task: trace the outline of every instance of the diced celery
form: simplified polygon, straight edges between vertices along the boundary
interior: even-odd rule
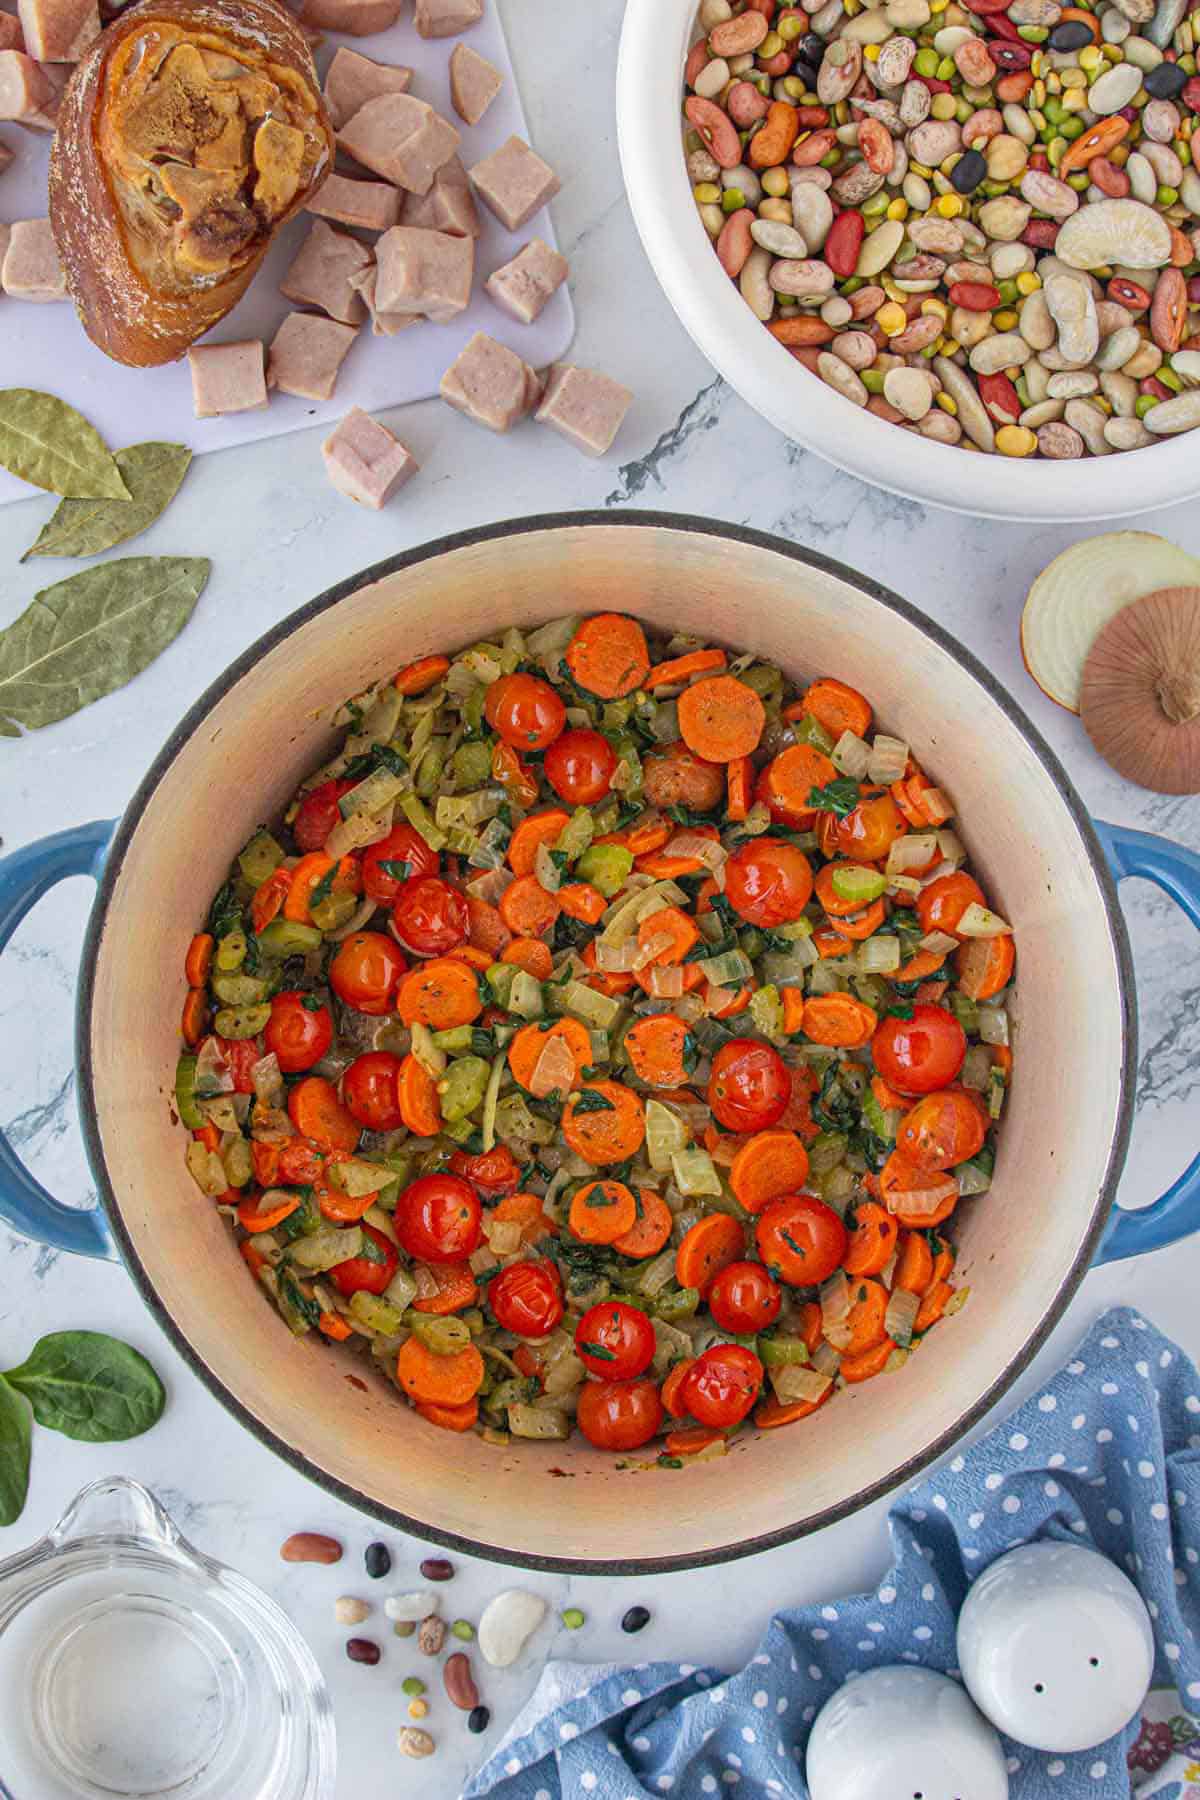
[[[632,852],[622,845],[591,843],[581,854],[576,864],[575,875],[579,880],[591,883],[607,898],[611,899],[620,889],[632,871],[634,859]]]
[[[823,1131],[808,1145],[810,1166],[814,1174],[824,1174],[836,1167],[844,1160],[847,1146],[847,1139],[844,1133]]]
[[[464,1321],[452,1315],[437,1315],[409,1309],[404,1315],[403,1322],[426,1348],[437,1355],[452,1355],[468,1347],[471,1340],[470,1330]]]
[[[413,792],[401,794],[399,801],[400,809],[408,820],[424,839],[431,849],[440,851],[446,845],[446,835],[438,827],[420,798]]]
[[[192,1053],[185,1053],[178,1059],[175,1082],[175,1095],[178,1114],[182,1124],[191,1130],[201,1129],[205,1121],[196,1101],[196,1078],[197,1056]]]
[[[343,820],[358,815],[372,815],[378,813],[384,806],[397,799],[410,785],[410,776],[394,774],[384,767],[373,771],[339,798],[338,804]]]
[[[509,991],[508,1010],[528,1020],[536,1019],[543,1016],[542,984],[525,970],[517,969]]]
[[[694,1316],[699,1307],[700,1295],[698,1289],[689,1287],[671,1290],[660,1295],[654,1302],[654,1313],[656,1318],[670,1323],[677,1320]]]
[[[283,958],[321,948],[322,932],[317,928],[277,916],[257,936],[256,942],[260,950],[269,956]]]
[[[862,1107],[864,1120],[869,1130],[886,1142],[894,1142],[900,1119],[902,1115],[899,1109],[883,1109],[873,1092],[868,1089],[862,1097]]]
[[[322,1273],[342,1262],[358,1256],[362,1250],[363,1234],[360,1226],[354,1225],[344,1229],[328,1226],[297,1239],[287,1251],[288,1260],[310,1273]]]
[[[435,815],[437,825],[443,828],[476,826],[494,818],[505,803],[505,792],[501,787],[483,787],[467,794],[439,796],[436,802]]]
[[[219,1036],[228,1040],[239,1040],[255,1036],[264,1029],[270,1018],[271,1008],[265,1004],[223,1007],[215,1016],[214,1027]]]
[[[473,1041],[473,1029],[469,1024],[431,1033],[432,1044],[439,1050],[449,1053],[462,1052],[471,1048]]]
[[[866,905],[881,897],[887,886],[887,878],[883,873],[857,864],[836,862],[832,866],[831,885],[839,898],[858,905]]]
[[[220,1153],[228,1184],[230,1188],[240,1189],[248,1184],[253,1172],[253,1163],[250,1143],[238,1134]]]
[[[222,937],[216,946],[214,960],[217,970],[222,973],[234,973],[240,968],[246,957],[248,946],[245,932],[237,929]]]
[[[974,1037],[979,1035],[979,1021],[977,1004],[959,989],[953,988],[948,995],[946,1003],[968,1037]]]
[[[366,1327],[368,1331],[384,1337],[392,1337],[402,1329],[402,1314],[387,1298],[373,1295],[364,1290],[358,1290],[349,1300],[349,1312],[355,1322]]]
[[[402,1265],[397,1270],[382,1297],[390,1305],[402,1315],[411,1305],[417,1293],[418,1284],[410,1269]]]
[[[445,740],[433,740],[425,750],[414,770],[414,785],[417,795],[424,799],[432,798],[436,793],[446,761]]]
[[[746,953],[740,949],[723,953],[719,956],[698,961],[697,966],[702,975],[715,986],[737,986],[749,979],[754,974],[753,965]]]
[[[479,787],[487,783],[490,777],[492,752],[488,744],[482,741],[462,743],[455,749],[451,760],[456,786],[463,790]]]
[[[284,859],[284,849],[270,833],[262,829],[250,839],[238,856],[238,865],[245,879],[256,889],[266,881]]]
[[[542,1407],[522,1402],[508,1405],[507,1412],[508,1426],[513,1436],[526,1439],[565,1440],[570,1437],[570,1419],[565,1411],[555,1407]]]
[[[454,1060],[450,1063],[437,1087],[442,1114],[448,1124],[470,1116],[484,1099],[492,1067],[487,1060],[475,1055],[469,1055]]]
[[[570,862],[574,862],[590,847],[594,833],[593,816],[587,807],[577,807],[560,833],[554,847],[556,851],[565,855]]]
[[[781,1042],[785,1036],[783,1003],[778,989],[771,983],[756,989],[751,998],[749,1011],[756,1026],[770,1041]]]
[[[670,1248],[641,1266],[630,1280],[630,1285],[635,1291],[652,1299],[662,1292],[674,1278],[676,1255],[675,1248]]]
[[[511,1139],[541,1145],[552,1144],[557,1134],[556,1126],[551,1120],[532,1113],[521,1094],[514,1091],[499,1099],[496,1108],[495,1128],[497,1136],[503,1140]],[[503,1069],[503,1058],[498,1058],[497,1062]]]
[[[809,1353],[803,1338],[781,1334],[775,1335],[763,1335],[758,1338],[758,1356],[767,1368],[791,1365],[803,1365],[809,1363]]]
[[[809,744],[829,756],[835,747],[835,742],[831,735],[817,720],[813,714],[805,713],[801,719],[792,725],[796,742]]]
[[[267,983],[259,978],[238,974],[212,976],[211,985],[215,997],[227,1006],[247,1006],[256,1004],[266,997]]]
[[[502,1049],[493,1060],[484,1095],[481,1128],[484,1153],[490,1151],[495,1144],[499,1092],[506,1065],[506,1053]]]
[[[319,1324],[321,1308],[290,1274],[282,1270],[278,1273],[277,1306],[293,1335],[303,1335]]]
[[[518,971],[515,965],[498,962],[491,965],[485,973],[485,980],[494,995],[496,1003],[507,1010],[509,1006],[512,989]]]
[[[618,999],[601,993],[581,982],[572,981],[567,984],[562,996],[564,1010],[601,1030],[608,1030],[620,1015],[623,1003]]]

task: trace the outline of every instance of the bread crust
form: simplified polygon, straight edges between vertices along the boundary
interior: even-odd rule
[[[74,72],[62,98],[50,160],[49,212],[57,250],[84,329],[93,342],[114,360],[133,366],[153,366],[176,360],[236,305],[261,265],[277,230],[315,194],[333,165],[335,142],[310,49],[292,15],[274,0],[138,0],[104,31]],[[312,103],[312,128],[325,145],[291,200],[255,241],[238,249],[227,269],[188,280],[157,283],[147,278],[131,251],[126,217],[116,193],[114,171],[102,147],[112,128],[106,116],[106,78],[113,59],[137,54],[128,41],[158,26],[198,39],[207,50],[223,50],[256,73],[284,72],[286,79],[298,79]]]

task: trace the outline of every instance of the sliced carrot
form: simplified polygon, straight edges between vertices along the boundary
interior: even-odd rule
[[[500,740],[495,746],[492,757],[492,776],[514,802],[523,808],[531,807],[537,802],[539,791],[537,778],[511,747]]]
[[[458,960],[482,974],[493,965],[496,959],[491,953],[480,949],[469,943],[458,946],[446,953],[450,958]]]
[[[822,958],[835,958],[851,954],[851,943],[848,937],[835,931],[830,924],[817,927],[813,934],[812,943]]]
[[[869,1043],[878,1022],[876,1012],[865,1003],[847,994],[832,993],[810,998],[805,1003],[803,1030],[812,1042],[831,1047],[855,1048]]]
[[[643,684],[650,670],[649,657],[644,633],[637,621],[623,614],[609,612],[593,615],[581,622],[566,649],[564,658],[573,681],[586,692],[608,701],[623,698]]]
[[[597,1180],[582,1186],[572,1198],[569,1213],[569,1224],[572,1233],[580,1242],[594,1244],[611,1244],[633,1228],[637,1221],[637,1205],[632,1191],[619,1181]]]
[[[340,1342],[344,1341],[352,1335],[352,1329],[338,1313],[322,1311],[318,1320],[318,1326],[322,1334],[334,1341]]]
[[[662,848],[673,834],[673,827],[659,815],[647,811],[634,819],[619,836],[596,840],[601,843],[613,841],[623,843],[636,858]]]
[[[743,984],[736,988],[718,988],[710,985],[707,1000],[709,1016],[718,1019],[725,1019],[736,1016],[747,1010],[758,983]],[[786,989],[785,993],[785,1019],[786,1015]]]
[[[335,868],[334,859],[321,851],[313,851],[302,857],[291,871],[291,880],[283,904],[284,918],[306,924],[311,922],[310,897],[314,889]]]
[[[275,1186],[279,1179],[280,1147],[255,1141],[251,1143],[252,1166],[255,1181],[264,1189]]]
[[[836,742],[847,730],[860,738],[865,738],[872,725],[872,708],[864,696],[853,688],[835,679],[823,678],[813,683],[802,697],[802,709],[812,716]]]
[[[791,1035],[803,1030],[803,1015],[805,999],[802,987],[784,987],[780,990],[783,1007],[783,1027],[785,1034]]]
[[[886,916],[885,904],[882,897],[852,916],[830,918],[829,925],[835,933],[851,941],[862,941],[870,937],[884,924]]]
[[[889,1299],[888,1290],[879,1282],[863,1276],[850,1282],[851,1306],[843,1326],[849,1340],[844,1348],[847,1355],[856,1356],[873,1347],[885,1337],[885,1320]]]
[[[516,1192],[501,1199],[491,1216],[499,1221],[516,1221],[522,1225],[522,1243],[535,1243],[548,1236],[557,1236],[557,1227],[543,1210],[540,1196],[525,1192]]]
[[[784,749],[763,769],[758,785],[758,794],[776,814],[801,829],[808,827],[815,816],[810,797],[813,789],[823,787],[837,777],[837,769],[828,756],[808,743],[797,743]],[[836,819],[828,815],[836,827]]]
[[[281,1146],[278,1152],[278,1178],[285,1183],[306,1184],[318,1182],[323,1178],[329,1158],[326,1151],[303,1137],[296,1137]]]
[[[288,1217],[302,1205],[300,1194],[277,1193],[274,1203],[263,1209],[262,1202],[266,1196],[261,1194],[243,1200],[238,1207],[237,1218],[241,1228],[251,1234],[268,1231]]]
[[[516,827],[509,842],[507,853],[508,863],[517,876],[526,876],[533,872],[538,846],[552,847],[569,821],[570,814],[561,808],[552,808],[529,816]]]
[[[946,1306],[954,1291],[949,1281],[941,1280],[933,1283],[924,1296],[914,1324],[914,1331],[923,1332],[927,1330],[943,1316]]]
[[[725,1434],[719,1430],[702,1427],[694,1427],[669,1432],[664,1439],[664,1453],[673,1457],[683,1457],[697,1454],[724,1440]]]
[[[670,852],[666,850],[655,850],[635,855],[635,867],[639,872],[650,874],[661,881],[705,872],[705,865],[698,856]],[[715,842],[719,842],[719,832],[715,826],[688,827],[689,835],[707,838]]]
[[[755,1424],[762,1430],[776,1429],[808,1417],[826,1403],[835,1391],[831,1385],[820,1398],[814,1401],[798,1401],[783,1403],[772,1397],[761,1404],[754,1413]]]
[[[636,1199],[639,1215],[634,1225],[613,1243],[613,1248],[623,1255],[639,1259],[643,1259],[657,1254],[668,1242],[673,1224],[673,1215],[661,1196],[649,1189],[642,1188],[637,1191]]]
[[[688,1358],[674,1364],[663,1381],[660,1391],[660,1397],[665,1411],[670,1417],[678,1418],[687,1417],[687,1408],[683,1401],[681,1391],[695,1362],[695,1358]]]
[[[562,884],[557,893],[560,908],[570,917],[590,925],[596,925],[606,910],[608,902],[598,889],[586,882]]]
[[[553,926],[561,910],[557,895],[544,889],[532,873],[518,876],[501,897],[500,910],[502,919],[516,937],[539,937]]]
[[[922,980],[937,973],[944,965],[944,954],[919,949],[911,958],[897,969],[892,979],[898,982],[909,982]]]
[[[414,1336],[409,1338],[400,1348],[397,1364],[397,1380],[409,1397],[424,1405],[462,1407],[477,1394],[484,1378],[484,1362],[481,1354],[474,1344],[447,1355],[435,1354]]]
[[[705,649],[684,654],[656,665],[644,679],[641,685],[648,689],[685,682],[697,675],[712,671],[723,670],[727,665],[726,653],[719,649]]]
[[[730,1185],[735,1196],[746,1211],[757,1215],[773,1199],[797,1193],[803,1186],[809,1171],[809,1156],[801,1140],[793,1131],[777,1129],[763,1130],[748,1138],[735,1157],[730,1172]]]
[[[202,988],[206,983],[213,959],[214,939],[212,935],[206,932],[195,935],[191,940],[185,958],[184,971],[189,987]]]
[[[491,961],[500,958],[511,942],[512,936],[496,907],[475,895],[467,894],[469,929],[469,943],[477,949],[490,953]]]
[[[642,1100],[632,1090],[615,1081],[586,1082],[582,1094],[572,1095],[563,1111],[561,1125],[563,1137],[569,1148],[595,1166],[623,1161],[637,1153],[645,1139],[645,1116]],[[601,1107],[586,1095],[596,1096],[609,1105]]]
[[[474,1304],[478,1296],[478,1288],[468,1263],[426,1264],[427,1271],[437,1283],[437,1292],[414,1300],[412,1304],[415,1311],[441,1316],[452,1314]]]
[[[623,1045],[633,1069],[640,1079],[657,1088],[676,1088],[686,1080],[688,1072],[684,1059],[688,1042],[688,1028],[685,1022],[672,1014],[661,1014],[638,1020],[624,1036]]]
[[[638,929],[639,946],[644,951],[661,939],[669,940],[656,950],[651,959],[653,965],[672,965],[681,963],[700,940],[699,930],[691,916],[676,907],[667,907],[656,911],[640,922]]]
[[[432,687],[448,672],[450,665],[449,659],[442,655],[429,655],[405,666],[396,673],[393,684],[402,695],[409,696],[419,695]]]
[[[808,1301],[803,1303],[799,1310],[798,1320],[799,1328],[798,1334],[811,1354],[815,1353],[823,1334],[823,1317],[820,1305],[817,1301]]]
[[[307,1076],[291,1088],[288,1098],[289,1114],[299,1133],[328,1149],[352,1152],[358,1144],[361,1128],[340,1100],[333,1084],[323,1077]]]
[[[831,920],[851,916],[862,910],[862,899],[847,899],[839,895],[834,884],[834,876],[837,871],[852,868],[874,872],[874,865],[843,861],[835,861],[821,866],[814,880],[814,895]]]
[[[901,1094],[887,1083],[880,1074],[871,1077],[871,1090],[880,1108],[885,1111],[898,1109],[907,1110],[912,1103],[910,1098]]]
[[[313,1192],[322,1217],[332,1223],[343,1225],[357,1223],[374,1204],[376,1197],[375,1193],[353,1197],[323,1183],[314,1184]]]
[[[1006,934],[992,939],[975,939],[961,945],[955,954],[955,966],[961,991],[969,998],[977,1002],[991,999],[1006,986],[1012,975],[1015,959],[1013,936]]]
[[[397,1009],[403,1022],[409,1026],[419,1021],[435,1031],[449,1029],[473,1023],[483,1009],[475,972],[461,960],[443,957],[433,959],[411,970],[401,981],[397,995]]]
[[[590,972],[586,983],[595,990],[611,998],[626,993],[636,985],[634,974],[625,972],[600,971],[596,967],[596,951],[594,942],[588,942],[582,953],[582,961]]]
[[[576,1018],[564,1017],[548,1024],[534,1023],[521,1027],[508,1046],[508,1065],[516,1081],[526,1090],[530,1090],[535,1072],[545,1050],[552,1041],[558,1040],[565,1044],[574,1061],[574,1076],[568,1085],[573,1088],[581,1085],[584,1071],[593,1061],[590,1033],[585,1026]]]
[[[254,933],[259,935],[279,913],[284,904],[292,879],[290,870],[279,867],[257,889],[251,901],[251,916]]]
[[[427,1403],[418,1403],[415,1408],[419,1415],[428,1422],[440,1428],[461,1433],[471,1430],[478,1421],[479,1411],[478,1399],[474,1397],[458,1406],[450,1406]]]
[[[678,1248],[676,1258],[676,1278],[681,1287],[698,1289],[702,1295],[721,1270],[745,1255],[745,1230],[740,1222],[728,1214],[711,1212],[699,1220],[687,1231]]]
[[[934,1256],[933,1267],[933,1279],[934,1283],[948,1279],[953,1269],[955,1260],[955,1251],[954,1246],[940,1239],[940,1248]]]
[[[208,1008],[206,992],[203,988],[191,988],[186,997],[182,1011],[180,1028],[182,1037],[189,1048],[194,1048],[205,1034],[208,1017]]]
[[[542,982],[550,977],[553,967],[553,957],[549,947],[542,940],[534,938],[513,938],[502,952],[499,960],[524,970]]]
[[[890,1337],[885,1336],[877,1343],[863,1351],[843,1356],[840,1364],[839,1373],[845,1382],[852,1384],[867,1380],[883,1372],[896,1345]]]
[[[933,1257],[926,1237],[921,1230],[907,1230],[901,1238],[893,1281],[893,1291],[908,1291],[919,1296],[924,1294],[933,1280]]]
[[[896,1208],[894,1215],[902,1227],[913,1230],[930,1229],[945,1222],[953,1213],[957,1204],[958,1194],[956,1184],[944,1177],[932,1175],[921,1175],[918,1171],[917,1182],[929,1185],[938,1185],[942,1196],[932,1212],[909,1212],[901,1205]]]
[[[443,1123],[435,1080],[411,1052],[403,1058],[397,1077],[397,1104],[405,1127],[420,1138],[436,1137]]]
[[[718,675],[695,682],[681,693],[676,703],[680,734],[688,748],[708,762],[725,763],[748,756],[758,747],[766,717],[763,704],[757,693],[745,683],[732,676]]]
[[[726,766],[727,787],[726,816],[732,823],[746,820],[753,798],[754,769],[750,757],[732,758]]]

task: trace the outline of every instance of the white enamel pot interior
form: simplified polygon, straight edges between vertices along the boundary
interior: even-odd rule
[[[894,596],[817,555],[748,531],[650,514],[598,514],[519,522],[443,540],[368,571],[291,617],[246,653],[194,708],[163,751],[120,825],[91,922],[80,1000],[82,1107],[89,1151],[123,1256],[151,1308],[202,1377],[247,1426],[311,1477],[387,1521],[473,1551],[528,1564],[635,1570],[676,1567],[742,1554],[823,1526],[914,1474],[982,1415],[1046,1336],[1088,1264],[1106,1214],[1127,1131],[1127,958],[1110,882],[1085,816],[1065,776],[1015,707],[963,650]],[[1020,959],[1015,1078],[992,1192],[959,1210],[960,1279],[972,1287],[969,1307],[935,1331],[902,1373],[849,1390],[807,1423],[738,1441],[730,1456],[675,1475],[625,1473],[581,1441],[497,1449],[426,1425],[363,1360],[292,1336],[248,1276],[215,1209],[202,1206],[183,1166],[186,1136],[171,1114],[184,948],[240,845],[332,751],[334,707],[395,664],[564,614],[612,608],[759,653],[799,680],[834,672],[871,696],[882,721],[955,796],[970,854],[996,907],[1015,924]]]
[[[992,518],[1066,522],[1119,517],[1182,501],[1200,491],[1200,458],[1186,433],[1142,450],[1062,462],[975,454],[934,442],[875,417],[827,387],[771,337],[723,271],[696,211],[681,146],[683,71],[686,52],[698,29],[696,0],[626,0],[617,76],[617,120],[621,162],[632,211],[650,263],[677,316],[702,353],[745,401],[788,437],[862,479],[917,500]]]

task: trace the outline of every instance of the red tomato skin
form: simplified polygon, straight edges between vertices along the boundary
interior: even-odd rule
[[[367,1129],[379,1132],[396,1131],[404,1122],[397,1100],[397,1081],[401,1065],[400,1058],[390,1052],[376,1051],[362,1054],[347,1068],[342,1079],[342,1097],[344,1105],[358,1123]]]
[[[561,1278],[555,1265],[547,1260],[515,1262],[503,1269],[488,1284],[487,1303],[501,1328],[526,1338],[543,1338],[552,1333],[563,1317],[564,1307]]]
[[[197,1047],[198,1053],[209,1040],[215,1043],[227,1064],[233,1079],[235,1093],[250,1093],[255,1091],[251,1072],[255,1063],[265,1054],[258,1038],[231,1040],[216,1038],[205,1038]]]
[[[275,996],[271,1004],[271,1015],[264,1029],[263,1036],[267,1051],[275,1054],[284,1073],[297,1073],[311,1068],[326,1054],[333,1040],[333,1022],[328,1008],[323,1005],[311,1011],[303,1002],[314,997],[297,991],[286,991]]]
[[[846,857],[873,863],[886,855],[892,843],[906,829],[904,819],[890,794],[885,792],[867,792],[851,813],[836,822],[835,839],[838,848]]]
[[[713,1319],[719,1328],[733,1335],[752,1335],[772,1324],[781,1312],[783,1295],[780,1286],[760,1263],[741,1261],[727,1265],[714,1279],[707,1289],[705,1299]]]
[[[658,1388],[652,1380],[641,1378],[628,1381],[587,1381],[579,1392],[577,1422],[584,1435],[596,1447],[618,1452],[636,1449],[649,1442],[661,1426],[664,1414]]]
[[[796,1286],[812,1286],[828,1278],[843,1263],[848,1246],[848,1234],[842,1220],[833,1209],[814,1196],[797,1195],[773,1201],[758,1216],[756,1224],[756,1247],[763,1262],[776,1278]]]
[[[629,1380],[641,1375],[651,1363],[656,1346],[654,1327],[646,1314],[622,1302],[606,1301],[593,1306],[581,1318],[575,1333],[576,1353],[589,1371],[607,1381]]]
[[[564,732],[547,751],[543,765],[545,777],[560,799],[572,805],[591,805],[605,797],[610,791],[611,779],[619,760],[607,739],[597,731],[586,729],[572,729]]]
[[[343,1295],[350,1296],[359,1291],[382,1295],[395,1274],[399,1259],[394,1245],[380,1232],[370,1225],[362,1224],[360,1229],[384,1256],[384,1262],[375,1262],[363,1256],[355,1257],[334,1266],[328,1271],[329,1278]]]
[[[469,1183],[456,1175],[432,1174],[419,1177],[400,1194],[395,1216],[395,1228],[402,1245],[410,1256],[427,1262],[442,1263],[466,1261],[482,1239],[480,1203]]]
[[[301,801],[292,826],[292,833],[300,850],[307,853],[323,849],[324,843],[341,818],[338,800],[356,784],[352,780],[331,779],[310,790]]]
[[[420,957],[432,957],[446,954],[467,941],[470,927],[467,900],[461,892],[440,877],[431,876],[405,883],[393,907],[392,923],[395,934],[405,949]]]
[[[501,677],[489,685],[484,704],[484,714],[488,723],[502,740],[518,751],[539,751],[547,749],[563,732],[566,721],[565,705],[555,689],[543,679],[526,674],[513,674]]]
[[[912,1020],[891,1016],[881,1020],[872,1038],[872,1055],[876,1068],[885,1081],[902,1094],[921,1095],[943,1088],[956,1078],[965,1059],[967,1040],[960,1022],[945,1006],[914,1003]]]
[[[516,1192],[520,1185],[520,1168],[510,1150],[501,1144],[491,1151],[475,1155],[462,1151],[453,1152],[448,1162],[451,1172],[466,1179],[484,1196],[491,1200],[499,1200]],[[509,1015],[502,1014],[506,1022]]]
[[[355,932],[341,944],[329,966],[328,980],[336,995],[348,1006],[369,1016],[382,1016],[390,1010],[395,991],[408,966],[406,958],[391,938],[379,932]]]
[[[755,1403],[762,1385],[764,1370],[760,1359],[746,1347],[735,1344],[718,1344],[712,1346],[697,1359],[684,1381],[681,1398],[689,1413],[702,1425],[723,1429],[737,1424],[748,1415]]]
[[[394,826],[386,838],[368,847],[362,857],[363,892],[382,905],[392,905],[400,894],[404,881],[380,868],[382,862],[407,862],[410,866],[408,881],[438,874],[440,860],[438,852],[434,851],[411,825],[402,823]]]
[[[786,1110],[791,1096],[790,1075],[781,1057],[769,1046],[752,1039],[733,1039],[718,1050],[712,1061],[712,1070],[707,1092],[708,1103],[719,1124],[732,1131],[749,1132],[767,1129],[776,1123]]]
[[[941,1173],[976,1155],[982,1146],[987,1133],[987,1121],[981,1105],[964,1091],[952,1090],[945,1093],[929,1093],[918,1100],[900,1122],[897,1134],[897,1149],[905,1159],[924,1173]]]
[[[963,913],[972,902],[982,905],[986,904],[983,892],[974,879],[961,870],[952,874],[940,877],[921,890],[917,897],[916,906],[919,921],[925,934],[940,931],[958,937],[957,927]]]
[[[803,852],[785,840],[763,836],[742,844],[725,864],[725,896],[739,915],[754,925],[767,929],[795,921],[802,915],[812,895],[813,881],[811,866]]]

